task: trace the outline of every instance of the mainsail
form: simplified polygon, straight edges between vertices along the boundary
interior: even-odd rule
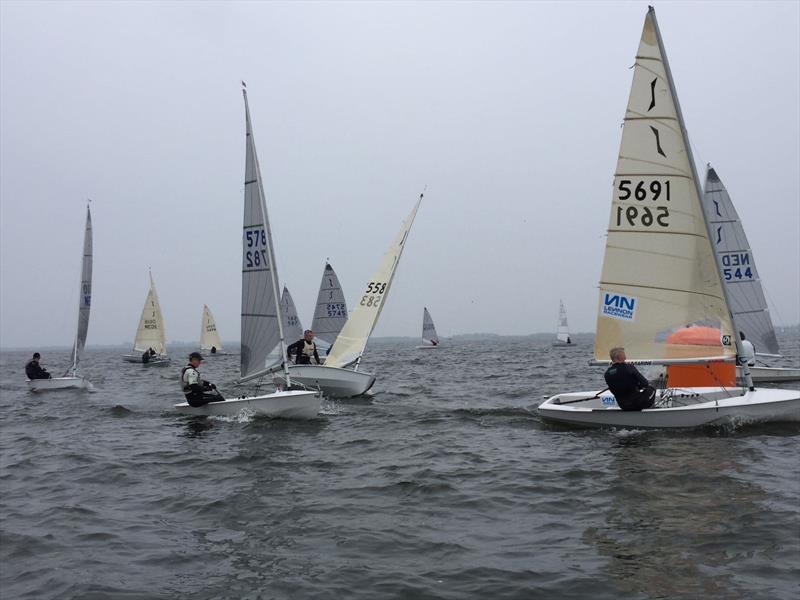
[[[73,349],[73,359],[71,371],[74,372],[80,360],[81,355],[84,349],[88,331],[91,301],[92,271],[93,252],[92,247],[92,227],[90,210],[87,205],[86,221],[82,257],[82,265],[78,313],[78,322],[75,341]]]
[[[281,311],[284,323],[283,327],[285,338],[289,344],[293,343],[299,340],[303,337],[303,329],[297,313],[296,307],[288,288],[284,286],[281,301]]]
[[[339,280],[332,266],[326,262],[318,294],[315,311],[311,327],[314,332],[315,337],[323,341],[329,346],[333,343],[347,320],[348,314],[344,295]]]
[[[201,325],[200,350],[208,350],[215,348],[218,352],[222,350],[222,345],[220,336],[218,332],[213,315],[207,305],[204,305]]]
[[[164,324],[161,309],[151,272],[150,274],[150,288],[143,308],[134,343],[134,351],[143,352],[152,347],[159,354],[166,354]]]
[[[413,209],[402,225],[399,233],[383,257],[378,268],[369,282],[356,307],[348,319],[335,341],[332,349],[325,362],[325,367],[343,367],[359,361],[383,307],[412,225],[423,196],[421,193]]]
[[[241,381],[255,378],[265,374],[275,365],[271,358],[279,364],[285,353],[283,327],[280,317],[278,277],[274,257],[274,246],[268,218],[265,195],[253,136],[246,90],[243,89],[246,118],[246,161],[244,191],[241,326]]]
[[[438,345],[439,341],[433,321],[427,308],[424,306],[423,317],[422,342],[426,344]]]
[[[703,206],[711,229],[712,239],[718,262],[718,266],[728,290],[728,299],[736,328],[745,334],[746,338],[752,342],[759,353],[779,354],[780,349],[752,252],[743,227],[728,192],[714,169],[709,166],[706,175]]]
[[[559,307],[559,312],[557,329],[556,340],[557,342],[566,344],[571,343],[571,339],[570,339],[568,322],[565,307],[563,301],[560,300]]]
[[[651,7],[646,17],[634,68],[632,87],[625,116],[620,151],[614,179],[614,190],[600,287],[595,349],[595,360],[607,362],[609,349],[624,345],[629,359],[658,362],[702,361],[714,358],[734,358],[736,351],[733,326],[704,217],[693,159],[654,12]],[[720,345],[669,344],[667,339],[676,330],[696,324],[720,329]]]

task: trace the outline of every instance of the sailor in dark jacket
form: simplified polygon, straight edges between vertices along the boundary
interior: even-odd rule
[[[626,358],[624,347],[615,347],[610,352],[612,364],[605,373],[604,377],[609,389],[614,396],[619,407],[624,411],[637,411],[653,407],[656,391],[634,365],[625,362]]]
[[[51,375],[40,365],[40,353],[36,352],[33,355],[31,360],[25,366],[26,377],[31,380],[38,379],[50,379]]]
[[[313,357],[317,364],[321,364],[316,345],[313,341],[314,335],[313,330],[304,330],[304,338],[290,345],[287,349],[287,356],[291,359],[293,359],[295,364],[302,365],[312,364],[311,359]]]
[[[189,357],[189,364],[182,369],[181,374],[181,385],[187,401],[190,406],[195,407],[200,407],[212,402],[224,401],[225,399],[217,390],[215,385],[201,378],[198,368],[203,360],[201,353],[196,352],[192,352]]]

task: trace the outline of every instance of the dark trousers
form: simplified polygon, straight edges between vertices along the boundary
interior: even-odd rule
[[[616,398],[618,406],[624,411],[640,411],[648,408],[652,408],[654,404],[656,392],[655,388],[649,386],[624,398]]]
[[[193,407],[201,407],[211,402],[223,401],[224,397],[215,390],[202,392],[191,392],[185,395],[189,405]]]

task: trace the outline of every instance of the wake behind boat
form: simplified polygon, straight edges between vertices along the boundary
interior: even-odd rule
[[[736,316],[713,251],[710,227],[701,204],[702,196],[686,131],[653,7],[647,13],[637,55],[615,176],[613,200],[601,280],[595,344],[595,364],[608,364],[609,352],[617,368],[606,372],[610,382],[622,373],[626,349],[635,363],[667,365],[670,389],[653,391],[652,408],[636,411],[631,398],[593,392],[559,394],[546,400],[537,409],[543,420],[582,426],[647,427],[694,427],[735,420],[760,421],[800,419],[800,390],[754,389],[747,365],[743,364],[748,388],[735,388],[734,359],[746,356],[738,333]],[[692,328],[714,331],[714,341],[689,341],[684,332]],[[639,399],[650,391],[642,389],[634,392]]]
[[[133,346],[133,352],[122,357],[126,362],[143,364],[145,366],[165,366],[170,364],[171,360],[166,351],[164,322],[152,274],[149,272],[150,286],[142,311]]]

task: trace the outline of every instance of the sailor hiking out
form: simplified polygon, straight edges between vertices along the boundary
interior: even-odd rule
[[[218,392],[215,385],[201,378],[199,371],[200,364],[203,360],[202,355],[197,352],[192,352],[189,357],[189,364],[182,369],[181,374],[181,385],[187,401],[190,406],[195,407],[200,407],[212,402],[225,401],[224,397]]]

